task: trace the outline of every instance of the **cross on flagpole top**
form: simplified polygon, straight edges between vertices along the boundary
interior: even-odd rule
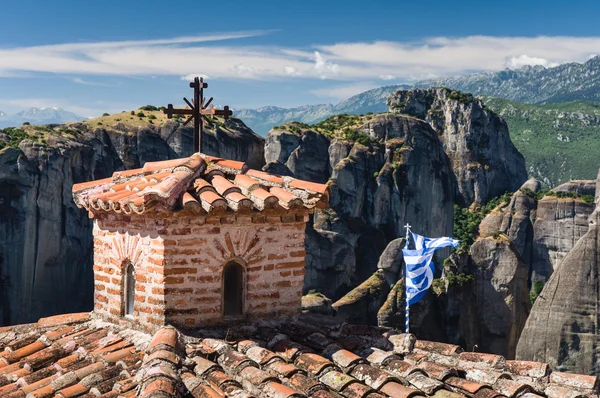
[[[212,97],[205,102],[205,98],[202,91],[209,86],[201,77],[195,77],[193,82],[189,83],[190,88],[194,88],[194,100],[191,102],[184,97],[183,99],[190,108],[182,109],[174,108],[172,104],[168,104],[164,112],[170,120],[175,115],[190,115],[188,119],[183,123],[183,126],[187,125],[190,121],[194,120],[194,153],[202,152],[202,137],[204,120],[208,120],[207,116],[222,116],[227,119],[233,114],[228,105],[223,110],[217,109],[211,103],[213,99]]]

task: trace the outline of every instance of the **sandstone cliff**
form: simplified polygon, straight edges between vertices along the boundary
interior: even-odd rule
[[[291,124],[270,132],[265,146],[266,170],[274,172],[285,172],[300,178],[329,182],[332,190],[329,209],[315,213],[313,222],[307,230],[305,292],[314,289],[335,300],[371,276],[376,269],[378,259],[389,241],[404,235],[402,226],[407,222],[418,226],[421,230],[434,235],[446,235],[452,232],[452,208],[455,200],[456,184],[449,160],[437,135],[428,124],[418,119],[401,115],[382,114],[354,118],[351,126],[332,132]]]
[[[445,150],[452,162],[452,167],[457,178],[464,205],[468,205],[474,202],[482,204],[506,192],[515,192],[527,178],[524,158],[515,147],[509,137],[508,127],[503,119],[485,107],[481,101],[473,98],[472,94],[466,94],[444,88],[434,88],[432,89],[398,90],[389,96],[387,100],[391,112],[411,115],[426,121],[439,135]]]
[[[91,223],[86,212],[76,207],[72,200],[71,187],[75,183],[107,177],[117,170],[140,167],[146,162],[191,155],[192,129],[171,121],[159,127],[151,125],[144,128],[137,128],[120,123],[112,127],[90,128],[89,124],[77,123],[66,125],[30,126],[29,138],[21,141],[18,148],[8,147],[0,151],[0,287],[2,292],[0,325],[29,322],[51,314],[91,310],[93,294]],[[255,167],[261,167],[263,163],[263,139],[252,132],[240,121],[234,119],[205,132],[204,138],[205,152],[209,154],[247,161]]]
[[[600,300],[600,279],[599,275],[600,255],[600,173],[596,188],[595,211],[589,216],[589,229],[577,242],[573,248],[565,257],[550,278],[535,303],[528,319],[517,348],[517,358],[521,359],[547,362],[556,369],[589,374],[599,374],[598,333],[599,324],[598,315],[598,304]]]

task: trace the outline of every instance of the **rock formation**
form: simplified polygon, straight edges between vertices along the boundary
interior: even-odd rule
[[[482,204],[506,192],[515,192],[527,178],[524,158],[515,147],[509,137],[508,127],[502,118],[485,108],[482,102],[471,95],[442,88],[432,89],[398,90],[388,97],[387,103],[391,112],[407,114],[424,120],[431,125],[439,135],[445,150],[452,162],[453,169],[457,179],[464,204],[468,205],[474,202]]]
[[[596,187],[595,210],[589,217],[589,229],[577,242],[573,248],[565,257],[550,278],[535,303],[526,324],[517,348],[517,359],[547,362],[556,369],[589,374],[600,374],[599,364],[598,337],[599,322],[598,305],[600,301],[600,277],[599,273],[600,257],[600,173]]]
[[[444,325],[449,336],[470,350],[477,346],[477,350],[499,354],[509,358],[514,358],[518,340],[530,310],[527,265],[519,254],[518,249],[505,234],[478,239],[471,248],[469,258],[463,258],[463,264],[460,268],[450,267],[446,272],[450,270],[463,275],[470,275],[470,280],[460,283],[458,278],[447,278],[445,309],[441,311],[445,318]]]
[[[265,155],[269,172],[284,166],[293,176],[331,182],[330,209],[315,213],[314,220],[307,232],[307,272],[305,280],[305,292],[314,289],[335,300],[371,276],[375,272],[379,256],[388,243],[404,234],[402,226],[408,222],[431,234],[442,235],[452,233],[452,213],[456,184],[449,161],[436,134],[427,123],[407,116],[385,114],[373,116],[368,123],[357,126],[358,131],[373,129],[375,138],[367,145],[342,138],[332,138],[308,129],[297,131],[273,131],[268,135]]]
[[[109,177],[114,171],[142,166],[146,162],[191,155],[192,128],[182,128],[178,122],[169,122],[160,127],[151,126],[140,129],[122,124],[109,128],[90,129],[85,123],[47,126],[46,142],[38,142],[28,139],[21,142],[18,149],[10,147],[0,150],[0,288],[2,292],[0,325],[29,322],[51,314],[90,310],[93,298],[91,223],[85,211],[77,208],[72,200],[71,187],[75,183]],[[232,119],[218,127],[205,131],[204,139],[205,153],[241,160],[259,167],[263,164],[263,139],[253,133],[238,120]]]

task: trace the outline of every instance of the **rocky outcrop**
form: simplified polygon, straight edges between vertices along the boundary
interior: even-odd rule
[[[553,196],[546,196],[538,201],[534,225],[532,263],[532,281],[540,280],[546,281],[559,266],[565,257],[573,248],[577,242],[589,229],[588,219],[594,209],[594,205],[586,202],[579,197],[571,198],[560,198]]]
[[[456,184],[449,161],[436,134],[427,123],[411,117],[386,114],[374,116],[366,125],[358,126],[357,130],[373,130],[373,135],[381,138],[366,145],[339,138],[316,138],[317,133],[309,130],[298,133],[302,138],[298,147],[290,152],[285,145],[272,145],[273,150],[267,150],[269,162],[267,169],[276,162],[284,164],[278,154],[291,152],[285,165],[296,165],[290,168],[294,176],[306,178],[308,174],[323,173],[331,186],[330,209],[316,212],[312,223],[307,230],[307,271],[305,279],[305,292],[314,289],[335,300],[371,276],[377,268],[377,260],[389,242],[404,235],[403,225],[407,222],[418,226],[422,232],[439,236],[451,234],[452,228],[452,216]],[[277,138],[290,135],[272,131],[266,141],[271,142]],[[327,164],[317,163],[314,154],[326,154]],[[302,158],[303,168],[298,168],[295,159]]]
[[[514,359],[518,340],[530,310],[527,265],[521,258],[516,247],[505,234],[481,238],[471,247],[470,254],[458,253],[452,255],[446,265],[442,279],[445,284],[441,288],[445,294],[439,296],[441,322],[449,342],[459,344],[467,349],[500,354]]]
[[[501,233],[506,234],[511,241],[513,242],[518,253],[528,265],[531,263],[532,250],[534,235],[533,221],[535,218],[535,212],[537,204],[535,198],[535,192],[528,187],[537,185],[531,180],[525,183],[521,188],[512,195],[510,202],[506,205],[500,205],[484,218],[479,227],[479,236],[483,238],[497,235]]]
[[[464,205],[469,205],[474,202],[482,204],[506,192],[515,192],[527,178],[524,159],[510,140],[508,128],[504,120],[494,113],[486,109],[481,101],[469,95],[443,88],[432,89],[398,90],[388,97],[387,103],[391,112],[410,115],[424,120],[431,125],[439,135],[445,150],[452,162],[453,169],[457,178]]]
[[[332,302],[329,298],[320,293],[314,292],[310,292],[302,297],[302,311],[326,315],[333,315]]]
[[[589,218],[589,229],[578,241],[549,279],[533,307],[517,348],[517,359],[547,362],[551,366],[559,370],[591,374],[600,374],[598,366],[600,362],[598,332],[600,326],[599,321],[598,306],[600,302],[600,178],[599,174],[596,189],[595,210]]]
[[[0,325],[29,322],[51,314],[91,310],[93,298],[92,247],[92,225],[86,212],[76,207],[72,199],[71,186],[76,183],[108,177],[115,171],[141,166],[146,162],[191,155],[192,129],[188,127],[182,128],[177,122],[169,122],[160,127],[151,126],[141,129],[121,124],[110,128],[89,129],[85,123],[48,126],[45,143],[24,139],[17,148],[6,148],[0,151],[0,289],[2,293]],[[263,139],[250,131],[240,121],[230,120],[221,126],[206,131],[204,137],[205,153],[241,160],[262,167]]]
[[[376,324],[377,320],[376,315],[391,289],[383,276],[383,270],[377,270],[374,274],[331,306],[337,312],[338,316],[352,323],[359,324]]]
[[[537,195],[540,189],[540,183],[534,180],[528,180],[518,191],[514,193],[509,204],[500,206],[489,213],[481,223],[479,227],[479,233],[482,238],[500,233],[506,234],[515,245],[519,254],[528,266],[529,270],[529,285],[532,286],[537,280],[545,282],[578,240],[588,229],[588,219],[594,208],[593,204],[585,201],[582,195],[594,195],[596,189],[587,181],[574,181],[563,184],[553,190],[538,200]],[[561,193],[567,193],[567,195],[557,196]]]

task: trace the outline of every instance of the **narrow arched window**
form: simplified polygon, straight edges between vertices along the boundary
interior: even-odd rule
[[[244,279],[244,271],[242,265],[236,262],[230,262],[225,265],[223,273],[223,315],[226,317],[234,317],[243,315]]]
[[[134,313],[135,287],[135,276],[134,267],[132,263],[128,263],[126,267],[125,285],[124,294],[124,315],[127,316],[132,317]]]

